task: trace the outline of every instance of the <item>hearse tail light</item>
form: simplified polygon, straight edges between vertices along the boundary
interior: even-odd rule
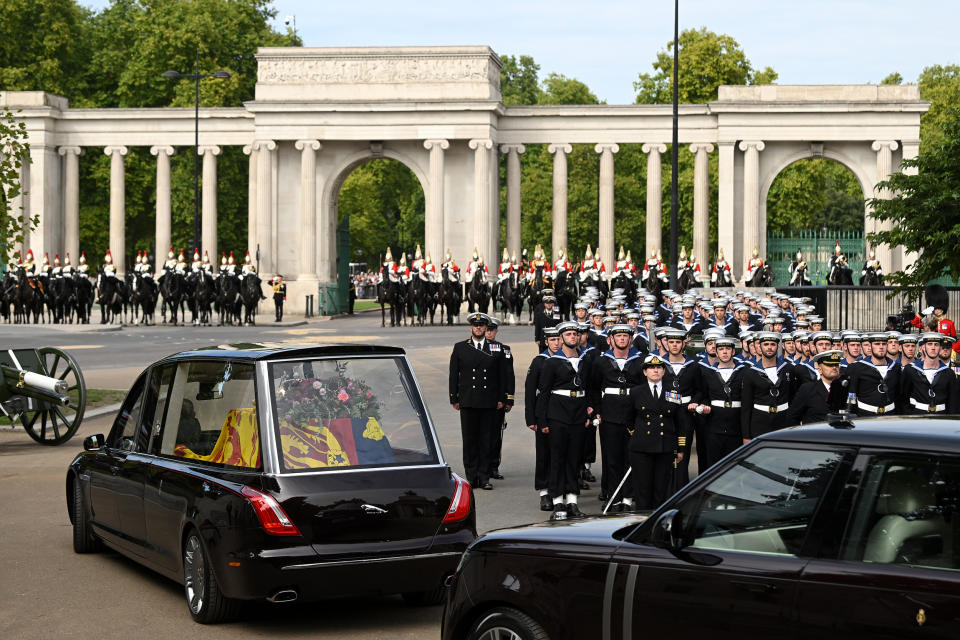
[[[289,518],[277,501],[270,495],[259,491],[248,486],[243,486],[241,490],[242,494],[252,505],[261,525],[267,533],[274,535],[293,536],[298,536],[302,535],[298,528]]]
[[[456,483],[456,488],[447,512],[443,520],[444,524],[459,522],[469,516],[471,509],[471,487],[469,483],[458,475],[454,473],[452,476]]]

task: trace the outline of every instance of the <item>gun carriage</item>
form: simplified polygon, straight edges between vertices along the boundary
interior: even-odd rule
[[[86,388],[82,373],[74,358],[64,351],[50,346],[37,349],[12,349],[0,351],[0,419],[6,418],[13,425],[21,425],[34,440],[43,445],[59,445],[68,441],[76,432],[81,424],[86,403]]]

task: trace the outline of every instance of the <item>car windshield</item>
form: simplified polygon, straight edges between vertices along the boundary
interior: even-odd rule
[[[434,464],[438,462],[438,454],[420,398],[404,361],[400,357],[315,359],[271,363],[269,369],[274,402],[279,461],[284,472],[296,472],[356,468]]]

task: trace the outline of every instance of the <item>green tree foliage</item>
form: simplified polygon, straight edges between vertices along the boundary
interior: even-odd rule
[[[378,157],[362,165],[349,174],[341,187],[338,208],[339,220],[349,217],[351,248],[351,261],[367,262],[371,269],[376,270],[387,247],[391,248],[395,259],[399,261],[402,253],[413,255],[415,246],[424,240],[425,197],[420,182],[411,170],[399,161]],[[438,264],[443,256],[431,256]]]
[[[25,123],[16,119],[15,114],[5,107],[0,112],[0,148],[3,152],[0,156],[0,260],[13,255],[17,247],[23,240],[25,231],[31,230],[39,221],[35,218],[25,220],[21,209],[14,206],[14,201],[23,191],[20,179],[21,164],[29,159],[29,147]]]
[[[902,75],[898,72],[892,72],[885,77],[880,83],[882,85],[903,85],[903,79]]]
[[[519,105],[532,105],[538,103],[540,93],[538,76],[540,68],[531,56],[522,55],[518,57],[507,55],[501,58],[502,65],[501,72],[501,92],[503,104],[508,106]]]
[[[767,230],[774,232],[785,232],[808,229],[826,229],[842,231],[862,231],[864,224],[864,200],[862,187],[852,172],[843,165],[825,158],[810,158],[793,163],[778,175],[771,186],[767,199]]]
[[[945,130],[951,123],[951,119],[956,117],[955,109],[960,103],[960,65],[933,65],[922,70],[917,82],[920,88],[921,98],[931,102],[930,110],[921,118],[921,152],[933,150],[946,142]]]
[[[901,170],[877,186],[890,189],[894,196],[890,199],[870,199],[874,218],[887,224],[891,230],[869,234],[869,242],[876,244],[884,244],[918,253],[918,258],[909,269],[888,275],[888,280],[899,289],[918,295],[926,284],[946,274],[956,281],[960,275],[960,207],[960,110],[955,107],[942,111],[941,141],[937,146],[922,147],[918,157],[903,161]]]
[[[90,13],[72,0],[3,0],[0,4],[0,87],[6,90],[42,90],[67,96],[76,95],[84,91],[85,64],[89,57],[89,41],[86,34]]]
[[[680,65],[678,85],[679,103],[684,104],[697,104],[717,100],[719,85],[766,84],[773,83],[778,75],[769,67],[759,70],[755,70],[737,41],[729,35],[718,34],[703,28],[682,30],[679,39],[679,51]],[[653,73],[641,73],[634,84],[638,104],[663,104],[672,102],[673,46],[672,40],[663,51],[658,52],[653,67]]]
[[[570,78],[558,73],[551,73],[543,80],[539,103],[547,105],[601,104],[596,95],[591,92],[586,84],[576,79]]]

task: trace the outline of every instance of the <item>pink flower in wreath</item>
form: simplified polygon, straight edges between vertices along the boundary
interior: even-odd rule
[[[323,385],[320,381],[314,381],[312,384],[313,389],[317,390],[321,389]]]
[[[371,398],[372,397],[372,393],[368,391],[367,393],[366,391],[366,396],[367,398]]]
[[[341,388],[337,396],[337,399],[342,402],[345,402],[349,400],[349,396],[345,390]]]

